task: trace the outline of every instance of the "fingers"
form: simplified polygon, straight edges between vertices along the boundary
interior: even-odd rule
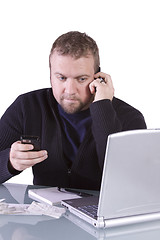
[[[34,148],[32,144],[22,144],[21,141],[16,141],[18,142],[13,143],[11,148],[16,151],[30,151],[34,149],[32,148]]]
[[[113,86],[113,83],[110,75],[102,72],[95,74],[95,79],[98,83],[102,83],[101,78],[105,80],[104,81],[103,83],[105,83],[111,86]]]
[[[33,145],[29,144],[22,144],[20,143],[22,142],[18,141],[14,143],[13,143],[11,147],[10,154],[10,160],[11,164],[16,170],[21,171],[25,170],[25,169],[34,165],[45,160],[48,156],[47,151],[43,150],[39,151],[29,151],[33,149]]]
[[[108,99],[112,101],[114,94],[114,89],[111,77],[110,75],[100,72],[94,75],[95,79],[94,81],[90,83],[89,87],[92,94],[95,94],[94,101],[98,101],[104,99]]]
[[[95,79],[99,78],[100,77],[106,79],[104,80],[111,79],[111,76],[108,74],[101,72],[99,72],[94,75]]]

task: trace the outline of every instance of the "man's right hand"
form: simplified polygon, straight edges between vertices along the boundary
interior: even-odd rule
[[[21,141],[16,141],[18,142],[13,143],[11,147],[9,159],[12,166],[15,170],[22,171],[30,167],[34,166],[34,165],[43,161],[48,158],[48,154],[46,150],[36,151],[30,151],[34,149],[33,145],[29,144],[22,144]]]
[[[114,89],[112,81],[111,76],[107,74],[102,72],[99,72],[94,75],[94,79],[95,78],[89,85],[89,86],[91,93],[95,95],[94,98],[94,102],[97,101],[105,99],[108,99],[112,101],[112,100],[114,96]]]

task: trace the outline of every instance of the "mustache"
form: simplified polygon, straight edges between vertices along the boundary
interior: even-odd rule
[[[61,96],[61,100],[65,100],[63,99],[70,100],[78,100],[80,99],[75,96],[76,95],[69,94],[64,94]]]

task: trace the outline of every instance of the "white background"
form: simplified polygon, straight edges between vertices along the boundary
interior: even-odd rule
[[[15,99],[19,94],[33,90],[46,87],[50,87],[48,58],[52,43],[59,35],[72,30],[77,30],[86,33],[96,40],[100,50],[101,62],[101,70],[111,75],[115,89],[115,96],[120,98],[137,108],[142,112],[145,117],[148,128],[160,128],[160,122],[159,104],[160,100],[159,90],[160,72],[160,9],[159,0],[81,0],[78,1],[74,0],[8,0],[0,0],[0,117],[6,109]],[[11,179],[10,182],[28,183],[32,183],[31,169]]]

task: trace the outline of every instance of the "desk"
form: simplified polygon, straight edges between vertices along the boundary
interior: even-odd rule
[[[44,216],[28,216],[0,215],[0,240],[55,240],[83,240],[97,240],[95,239],[104,240],[153,240],[159,240],[160,236],[160,221],[156,221],[144,224],[135,225],[102,230],[103,229],[97,229],[93,227],[87,223],[73,215],[68,212],[58,220],[50,217]],[[31,203],[32,199],[29,198],[27,193],[29,188],[35,188],[35,186],[30,186],[18,184],[7,183],[0,185],[0,199],[5,198],[7,203]]]

